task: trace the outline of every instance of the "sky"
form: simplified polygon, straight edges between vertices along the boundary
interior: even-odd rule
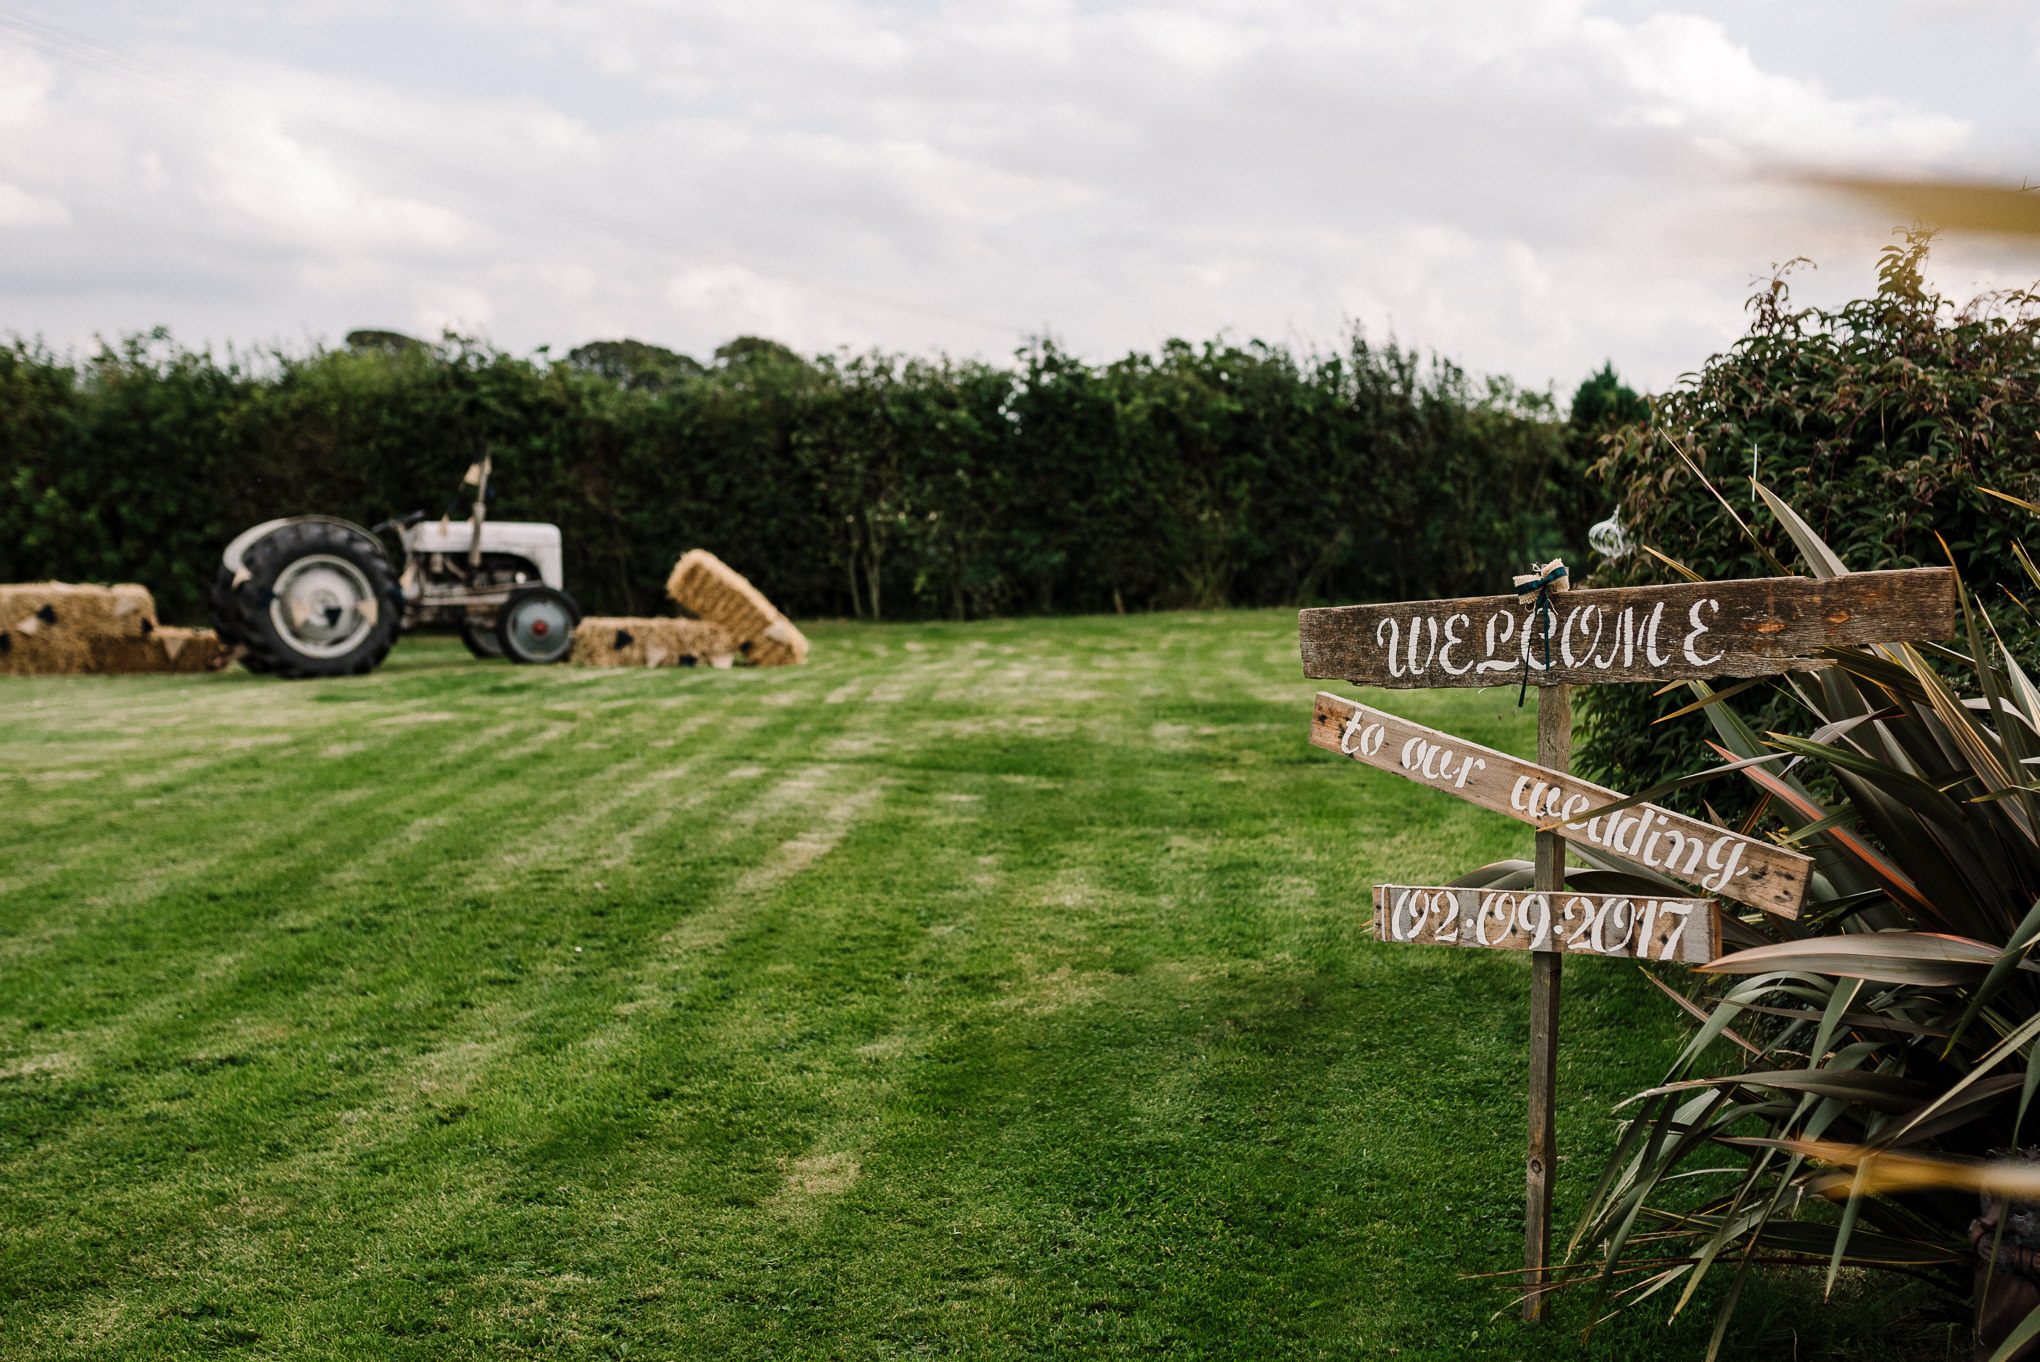
[[[1640,388],[1662,390],[1743,333],[1747,295],[1781,261],[1810,256],[1794,297],[1828,306],[1867,291],[1891,215],[1804,186],[1805,171],[2040,181],[2040,9],[1992,0],[1705,0],[1673,6],[1615,0],[1193,0],[1189,3],[895,0],[0,0],[0,331],[69,351],[160,325],[191,346],[334,345],[356,327],[473,335],[518,353],[628,336],[703,357],[736,334],[766,335],[810,353],[849,348],[1002,360],[1037,336],[1098,361],[1181,337],[1333,348],[1355,328],[1562,395],[1606,360]],[[1933,281],[1960,297],[2040,277],[2040,243],[1952,237],[1936,245]]]

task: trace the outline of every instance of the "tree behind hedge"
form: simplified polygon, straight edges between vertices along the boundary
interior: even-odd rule
[[[495,460],[493,517],[558,522],[565,537],[569,588],[591,612],[656,613],[669,566],[686,547],[709,547],[795,614],[882,617],[1287,604],[1484,592],[1555,542],[1552,475],[1564,466],[1565,434],[1548,399],[1357,335],[1339,352],[1299,355],[1273,345],[1177,342],[1106,365],[1089,365],[1042,341],[1004,365],[870,354],[806,358],[768,340],[739,337],[704,364],[636,341],[584,345],[565,360],[512,356],[454,337],[434,346],[364,331],[347,349],[224,355],[182,350],[160,331],[128,339],[77,365],[20,341],[0,353],[0,579],[143,580],[171,619],[197,620],[224,542],[272,516],[318,512],[371,523],[414,509],[455,512],[460,473],[486,450]]]
[[[2009,594],[2023,577],[2012,550],[2034,519],[1983,489],[2040,501],[2040,299],[2027,292],[1989,294],[1960,307],[1930,289],[1923,276],[1932,233],[1914,231],[1882,253],[1876,294],[1833,311],[1792,308],[1784,270],[1751,299],[1749,334],[1675,389],[1652,400],[1648,417],[1613,431],[1595,472],[1618,491],[1626,534],[1711,579],[1769,575],[1771,570],[1693,469],[1705,476],[1783,564],[1799,565],[1790,542],[1753,496],[1751,473],[1800,510],[1854,570],[1956,565],[1972,588],[1999,605],[1992,616],[2016,650],[2030,657],[2040,631]],[[1582,695],[1587,734],[1580,755],[1581,767],[1625,789],[1693,770],[1709,732],[1702,715],[1654,722],[1691,699],[1677,690],[1656,698],[1646,686],[1589,687]],[[1637,550],[1614,563],[1598,562],[1591,584],[1615,586],[1678,580],[1660,560]],[[1740,706],[1760,730],[1793,720],[1791,708],[1780,698]]]

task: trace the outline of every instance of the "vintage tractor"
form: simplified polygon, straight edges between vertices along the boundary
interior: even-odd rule
[[[425,624],[455,625],[472,654],[527,664],[560,662],[568,655],[581,611],[563,589],[561,534],[553,524],[486,521],[486,498],[490,459],[471,466],[462,485],[475,487],[473,511],[465,521],[428,520],[423,511],[367,529],[336,517],[300,516],[270,521],[249,529],[226,547],[211,596],[211,614],[221,640],[242,650],[242,661],[250,670],[297,678],[364,674],[380,664],[401,631]],[[395,530],[404,551],[399,571],[379,535]]]

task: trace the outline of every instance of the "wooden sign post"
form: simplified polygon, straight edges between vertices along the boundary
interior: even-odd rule
[[[1555,1082],[1559,1031],[1563,954],[1549,949],[1532,951],[1528,1047],[1524,1320],[1540,1322],[1547,1310],[1543,1285],[1548,1278],[1552,1200],[1557,1158]],[[1570,774],[1573,734],[1570,684],[1540,687],[1537,710],[1537,765],[1561,774]],[[1564,888],[1565,848],[1558,831],[1540,831],[1535,836],[1533,889],[1550,895]],[[1570,584],[1562,563],[1553,562],[1543,575],[1560,574],[1550,590],[1562,597]],[[1543,626],[1548,646],[1549,614],[1534,622]],[[1526,640],[1522,655],[1533,658],[1536,650]]]
[[[1566,893],[1564,861],[1567,841],[1780,916],[1796,918],[1810,885],[1811,857],[1648,804],[1601,814],[1624,796],[1571,776],[1571,685],[1772,675],[1833,665],[1813,652],[1843,645],[1947,639],[1959,630],[1959,584],[1952,568],[1850,574],[1833,579],[1779,578],[1571,592],[1563,563],[1554,561],[1516,580],[1517,596],[1303,610],[1298,620],[1305,676],[1390,688],[1526,685],[1538,687],[1537,760],[1523,761],[1326,692],[1315,697],[1311,742],[1536,826],[1533,885],[1528,892],[1429,886],[1376,886],[1375,935],[1385,941],[1527,951],[1532,956],[1523,1319],[1544,1318],[1556,1152],[1555,1077],[1563,957],[1569,952],[1703,964],[1721,949],[1716,900]]]

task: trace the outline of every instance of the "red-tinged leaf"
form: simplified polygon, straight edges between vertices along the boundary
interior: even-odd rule
[[[1823,834],[1870,870],[1896,896],[1936,919],[1942,917],[1934,905],[1922,894],[1913,881],[1859,836],[1846,828],[1831,828]],[[1743,773],[1774,797],[1810,821],[1827,816],[1821,806],[1802,796],[1784,781],[1758,767],[1747,767]],[[1709,746],[1728,760],[1734,760],[1734,753],[1710,741]]]
[[[1783,970],[1913,985],[1957,985],[1977,982],[2000,957],[2000,949],[1972,939],[1936,933],[1908,932],[1878,932],[1853,935],[1801,939],[1740,951],[1698,967],[1703,972],[1730,974],[1760,974]]]

